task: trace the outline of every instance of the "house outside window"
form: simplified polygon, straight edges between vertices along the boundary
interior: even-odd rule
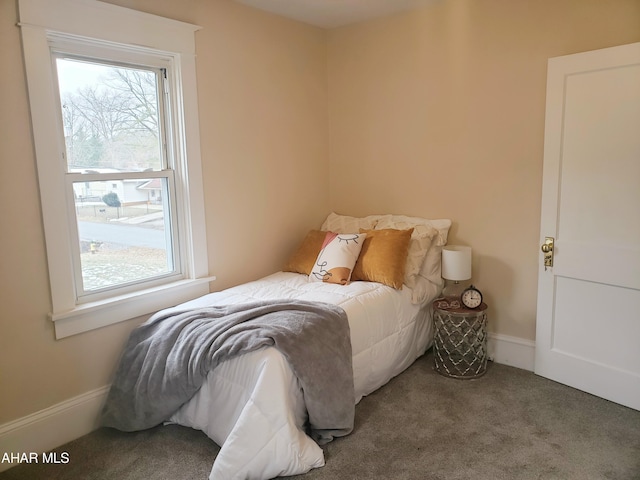
[[[159,310],[208,292],[208,275],[195,77],[195,26],[91,0],[19,0],[21,24],[51,283],[53,319],[57,338],[64,337]]]

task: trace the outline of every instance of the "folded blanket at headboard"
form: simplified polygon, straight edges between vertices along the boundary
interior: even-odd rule
[[[296,300],[283,300],[226,306],[216,306],[185,310],[171,310],[160,312],[132,332],[121,359],[102,414],[102,425],[125,431],[134,431],[153,427],[164,421],[197,392],[210,370],[226,359],[267,346],[274,346],[284,355],[300,382],[308,412],[311,435],[319,444],[328,443],[335,436],[347,435],[354,428],[354,392],[350,333],[346,313],[340,307],[325,303]]]

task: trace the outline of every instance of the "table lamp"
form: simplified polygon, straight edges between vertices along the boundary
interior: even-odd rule
[[[454,297],[459,298],[465,287],[459,282],[471,279],[472,265],[472,252],[471,247],[451,245],[449,246],[444,246],[442,252],[442,278],[446,280],[442,295],[445,297]]]

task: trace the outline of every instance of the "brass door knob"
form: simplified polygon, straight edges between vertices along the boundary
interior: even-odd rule
[[[553,266],[554,248],[554,237],[545,237],[545,243],[541,247],[541,249],[544,254],[544,263],[545,269]]]

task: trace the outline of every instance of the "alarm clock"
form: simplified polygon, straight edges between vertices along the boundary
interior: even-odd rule
[[[483,299],[482,294],[475,286],[471,285],[463,291],[461,295],[461,301],[463,305],[467,308],[471,309],[475,309],[479,307],[482,303]]]

